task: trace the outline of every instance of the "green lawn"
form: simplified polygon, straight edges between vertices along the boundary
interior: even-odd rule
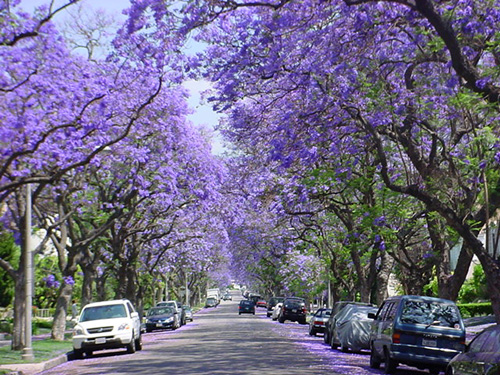
[[[47,339],[45,340],[33,340],[32,344],[34,357],[34,362],[42,362],[57,357],[62,354],[72,351],[72,340],[60,341]],[[0,347],[0,365],[23,363],[32,363],[21,359],[22,351],[15,351],[11,350],[10,346]]]

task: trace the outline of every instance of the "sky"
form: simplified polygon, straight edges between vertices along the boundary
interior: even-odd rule
[[[188,117],[196,126],[203,126],[212,130],[216,124],[217,125],[220,115],[214,112],[210,106],[202,102],[201,97],[201,93],[210,87],[208,82],[204,81],[187,81],[184,86],[190,91],[191,96],[188,101],[190,105],[196,112]],[[125,20],[125,15],[122,14],[122,10],[127,8],[130,3],[128,0],[81,0],[78,4],[88,7],[90,11],[103,9],[107,14],[111,15],[118,21]],[[19,7],[23,8],[25,11],[32,12],[37,6],[50,4],[51,0],[21,0]],[[222,153],[224,150],[220,136],[216,132],[212,144],[212,152],[217,155]],[[55,16],[54,22],[63,24],[69,12],[63,11]],[[70,0],[52,0],[54,3],[53,8],[56,9]]]

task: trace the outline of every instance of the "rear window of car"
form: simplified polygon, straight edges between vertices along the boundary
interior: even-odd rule
[[[83,310],[80,321],[82,322],[96,320],[104,319],[123,318],[127,318],[127,313],[124,305],[120,304],[114,305],[107,305],[91,307],[88,307]]]
[[[454,304],[438,302],[432,302],[421,300],[405,300],[400,318],[402,323],[431,325],[443,327],[457,328],[460,321],[458,308]]]
[[[285,300],[284,304],[285,306],[294,308],[297,307],[297,308],[305,305],[305,302],[301,300]]]
[[[240,300],[240,305],[252,305],[255,304],[251,301],[247,300],[242,300],[241,302]]]
[[[148,312],[148,316],[157,315],[162,315],[173,314],[173,309],[169,307],[161,307],[159,308],[151,308]]]

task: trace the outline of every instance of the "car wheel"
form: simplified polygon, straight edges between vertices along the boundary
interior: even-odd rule
[[[126,346],[127,352],[131,354],[136,352],[136,345],[135,341],[132,336],[132,339],[130,343]]]
[[[87,358],[88,358],[92,357],[93,353],[93,351],[89,350],[84,352],[86,353],[85,354]]]
[[[381,364],[380,360],[377,357],[375,353],[373,346],[371,347],[370,360],[370,368],[377,369],[379,369]]]
[[[433,375],[438,375],[440,373],[440,369],[436,368],[430,368],[429,371],[430,374]]]
[[[282,323],[282,325],[285,321],[285,319],[280,318],[278,319],[279,323]]]
[[[299,320],[298,323],[302,325],[306,325],[307,323],[308,322],[304,319],[305,320]]]
[[[449,367],[447,368],[445,374],[448,375],[454,375],[454,372],[451,366],[447,366]]]
[[[81,349],[73,349],[73,354],[75,359],[82,359],[83,357],[83,350]]]
[[[330,339],[330,345],[331,349],[337,349],[338,345],[335,343],[333,335],[332,336]]]
[[[153,331],[152,329],[146,328],[146,332],[149,333]]]
[[[316,336],[316,333],[313,327],[310,327],[309,331],[309,335],[312,336]]]
[[[324,343],[327,344],[329,343],[328,331],[326,329],[323,336]]]
[[[136,341],[135,343],[136,349],[140,351],[141,349],[142,351],[142,335],[140,334],[138,338],[134,341]]]
[[[391,358],[390,357],[389,351],[387,349],[384,351],[385,357],[385,364],[384,373],[387,374],[391,374],[395,373],[398,363]]]
[[[349,352],[349,348],[342,343],[341,342],[340,348],[343,353],[347,353]]]

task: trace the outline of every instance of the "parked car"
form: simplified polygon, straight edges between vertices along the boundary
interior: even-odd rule
[[[373,320],[367,316],[370,313],[376,314],[379,308],[372,306],[349,304],[334,316],[330,338],[330,345],[332,349],[339,347],[344,353],[350,350],[358,352],[364,349],[370,349],[370,339],[371,325]]]
[[[375,305],[369,303],[350,301],[339,301],[333,304],[332,312],[328,320],[325,324],[325,330],[323,338],[325,344],[331,345],[331,332],[333,329],[334,323],[334,318],[341,310],[347,306],[352,305],[368,306],[375,307]]]
[[[133,353],[137,350],[142,350],[141,322],[138,314],[129,300],[123,299],[91,303],[84,306],[78,318],[77,323],[73,330],[73,351],[75,358],[81,359],[84,352],[87,356],[91,356],[94,351],[99,350],[118,348],[125,347],[129,353]]]
[[[273,314],[274,309],[277,304],[284,301],[284,297],[271,297],[267,303],[267,317],[271,317]]]
[[[146,324],[146,332],[151,332],[156,329],[170,329],[174,330],[180,327],[180,318],[178,314],[177,310],[172,307],[168,306],[162,306],[158,307],[153,307],[149,309],[147,313]]]
[[[457,355],[450,361],[447,367],[446,375],[468,375],[472,374],[479,375],[496,375],[500,374],[500,325],[497,324],[489,327],[484,330],[475,337],[466,348],[465,352]]]
[[[259,294],[253,293],[250,293],[248,299],[252,301],[256,305],[258,300],[259,300],[263,297]]]
[[[275,306],[271,316],[272,320],[274,321],[278,320],[283,304],[284,303],[280,302],[275,305],[277,306]]]
[[[238,311],[240,316],[243,313],[250,313],[254,315],[255,315],[255,304],[250,300],[241,300],[239,304]]]
[[[259,298],[256,303],[256,307],[266,308],[267,307],[267,303],[264,299],[260,298]]]
[[[431,374],[437,374],[441,371],[445,371],[447,365],[453,357],[465,350],[465,328],[459,310],[453,301],[431,297],[406,295],[389,298],[385,300],[376,314],[368,314],[373,320],[370,338],[371,355],[370,360],[370,367],[377,369],[383,361],[385,365],[385,373],[393,374],[400,363],[421,369],[428,369]]]
[[[177,312],[180,320],[180,324],[181,326],[186,324],[186,320],[185,313],[180,302],[176,300],[168,300],[170,301],[166,301],[158,302],[156,306],[159,307],[168,306],[174,308]]]
[[[216,307],[217,305],[217,301],[215,297],[209,297],[206,299],[205,306],[207,308],[212,307]]]
[[[188,320],[192,322],[194,318],[193,317],[193,313],[192,308],[188,305],[184,305],[182,306],[185,313],[186,322]]]
[[[326,320],[327,322],[329,318],[332,311],[332,309],[323,308],[319,308],[314,314],[311,318],[309,322],[309,335],[314,336],[318,333],[324,333],[325,326]]]
[[[306,324],[307,312],[304,299],[297,297],[288,297],[284,299],[278,320],[280,323],[284,323],[287,320],[295,321],[301,324]]]

